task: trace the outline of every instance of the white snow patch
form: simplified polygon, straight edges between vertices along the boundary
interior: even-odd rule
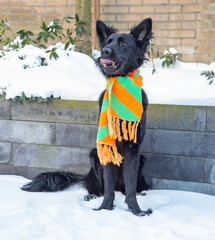
[[[54,46],[50,46],[49,50],[56,46],[56,52],[59,56],[59,60],[49,59],[49,53],[46,53],[45,50],[37,48],[33,46],[27,46],[17,51],[5,52],[5,56],[0,57],[0,69],[1,73],[0,88],[7,87],[6,94],[7,99],[20,96],[23,91],[27,96],[41,96],[46,98],[52,95],[63,99],[80,100],[97,100],[100,94],[105,88],[106,82],[96,66],[93,59],[85,55],[74,51],[74,46],[72,45],[65,52],[63,43],[59,43]],[[159,104],[173,104],[196,105],[207,105],[215,106],[215,82],[209,85],[205,77],[200,75],[201,71],[215,69],[215,62],[210,65],[199,63],[186,63],[178,61],[173,65],[168,68],[166,67],[162,68],[162,60],[158,59],[154,59],[156,69],[156,73],[152,75],[152,62],[145,63],[141,69],[141,73],[143,77],[143,87],[146,91],[148,95],[150,103]],[[41,66],[41,58],[46,58],[47,66]],[[96,58],[100,55],[99,51],[93,51],[93,57]],[[169,49],[170,52],[177,52],[173,49]]]
[[[66,240],[80,239],[85,240],[98,239],[137,240],[141,239],[154,240],[214,240],[215,232],[215,196],[211,196],[197,193],[179,191],[157,190],[148,191],[146,196],[137,196],[138,202],[142,209],[153,208],[153,214],[149,217],[137,217],[127,211],[127,207],[124,201],[124,195],[116,191],[115,204],[115,209],[111,211],[104,210],[100,211],[93,211],[92,208],[98,208],[102,201],[102,197],[86,202],[83,199],[87,192],[82,187],[73,187],[63,192],[49,193],[29,193],[20,190],[20,187],[28,180],[22,177],[14,176],[0,175],[0,233],[1,239],[8,240],[16,239],[17,240],[57,240],[61,239]]]

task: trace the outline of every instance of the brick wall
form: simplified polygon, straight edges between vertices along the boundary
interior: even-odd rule
[[[136,24],[145,18],[150,17],[153,19],[154,40],[156,47],[155,51],[157,55],[161,55],[166,48],[171,47],[175,47],[179,52],[183,54],[182,61],[212,62],[215,58],[215,0],[101,0],[101,4],[100,8],[101,14],[101,19],[121,30],[127,32],[129,28]],[[75,0],[0,0],[0,16],[8,19],[15,30],[23,28],[38,31],[42,20],[50,21],[58,16],[74,15],[75,9]]]
[[[173,47],[183,54],[182,60],[187,61],[210,62],[214,61],[215,57],[215,0],[131,0],[101,0],[101,18],[110,24],[112,24],[122,30],[126,31],[134,25],[145,18],[150,17],[153,19],[154,42],[157,47],[155,52],[159,55],[169,47]]]

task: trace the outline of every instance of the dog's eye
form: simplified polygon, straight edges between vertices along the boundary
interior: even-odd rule
[[[127,42],[123,41],[121,42],[121,46],[125,47],[128,46]]]

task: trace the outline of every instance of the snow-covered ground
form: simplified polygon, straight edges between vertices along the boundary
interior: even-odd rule
[[[5,56],[0,58],[0,69],[1,75],[0,84],[0,88],[7,87],[7,98],[13,98],[20,95],[23,91],[27,97],[34,96],[41,96],[46,98],[52,95],[63,99],[84,100],[97,100],[100,93],[105,87],[106,83],[104,78],[96,67],[93,60],[89,57],[80,53],[72,51],[65,51],[58,42],[56,51],[59,56],[59,60],[49,60],[49,54],[44,51],[33,46],[28,46],[18,51],[5,52]],[[205,105],[210,105],[215,106],[215,82],[210,85],[204,76],[200,76],[200,72],[204,70],[210,70],[215,69],[215,62],[210,65],[204,64],[188,63],[178,62],[169,68],[162,68],[162,60],[155,58],[156,73],[152,75],[152,63],[148,61],[141,69],[141,73],[143,77],[143,87],[146,91],[148,95],[150,103],[167,104]],[[47,66],[40,66],[41,58],[46,58]]]
[[[95,240],[99,239],[134,240],[215,240],[215,197],[191,192],[155,190],[147,192],[147,196],[138,196],[138,202],[142,209],[152,208],[155,212],[149,217],[137,217],[126,211],[127,207],[124,201],[124,196],[120,193],[116,193],[115,207],[114,211],[92,211],[101,205],[102,197],[86,203],[83,199],[87,192],[80,187],[74,187],[62,192],[52,193],[33,193],[23,192],[19,188],[28,180],[22,177],[14,176],[0,176],[0,239],[5,240],[74,240]],[[36,96],[48,97],[52,95],[63,99],[84,100],[97,100],[100,93],[105,87],[105,80],[90,57],[74,51],[63,51],[58,43],[57,53],[60,57],[57,61],[49,59],[49,54],[42,50],[29,45],[18,51],[0,52],[0,88],[6,88],[7,98],[14,98],[24,92],[27,97]],[[201,71],[214,69],[215,65],[178,62],[169,68],[162,68],[160,59],[155,59],[156,73],[152,75],[152,63],[150,62],[141,67],[141,73],[143,77],[143,87],[147,92],[150,103],[200,105],[215,105],[215,82],[209,85],[206,79],[199,75]],[[47,66],[41,66],[41,58],[46,58]]]
[[[142,239],[147,240],[215,240],[215,197],[203,194],[179,191],[156,190],[148,191],[146,196],[138,196],[138,202],[142,209],[150,207],[154,210],[152,216],[137,217],[127,211],[127,207],[124,201],[124,196],[120,193],[116,191],[115,209],[111,211],[104,210],[100,211],[91,210],[100,206],[103,197],[87,202],[83,200],[86,191],[80,187],[73,187],[63,192],[51,193],[32,193],[24,192],[18,188],[28,181],[21,176],[0,176],[0,238],[3,240],[65,240],[122,240],[138,240]]]

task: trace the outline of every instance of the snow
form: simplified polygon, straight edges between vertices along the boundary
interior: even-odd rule
[[[14,239],[19,240],[57,240],[61,239],[66,240],[75,240],[79,239],[84,240],[110,239],[125,240],[137,240],[141,239],[152,240],[214,240],[215,232],[215,196],[207,195],[196,193],[180,191],[158,190],[152,190],[148,191],[146,196],[137,196],[140,207],[143,209],[150,207],[154,210],[151,216],[137,217],[127,211],[127,207],[124,201],[124,195],[116,191],[115,208],[113,211],[101,210],[103,211],[93,211],[92,209],[101,206],[102,197],[86,202],[83,199],[87,192],[79,186],[73,187],[62,192],[50,193],[27,193],[18,188],[29,180],[18,176],[0,175],[0,235],[2,240],[10,240]]]
[[[57,47],[56,51],[59,56],[59,60],[49,59],[49,53],[30,45],[16,51],[4,52],[5,56],[0,57],[0,69],[1,73],[0,88],[6,88],[6,98],[8,99],[20,96],[23,91],[27,97],[36,96],[40,96],[46,98],[52,95],[63,99],[80,100],[97,100],[100,94],[105,88],[106,83],[104,78],[96,67],[93,59],[83,54],[74,51],[74,46],[70,46],[68,50],[63,50],[64,45],[59,43],[53,46],[48,47],[50,51],[53,47]],[[200,75],[201,71],[206,70],[211,70],[215,68],[215,62],[210,65],[199,63],[186,63],[178,61],[169,68],[162,68],[162,60],[158,59],[154,59],[156,69],[156,73],[152,74],[152,63],[150,62],[144,64],[141,68],[141,73],[143,77],[143,87],[148,95],[150,103],[159,104],[205,105],[211,106],[215,106],[215,82],[209,85],[205,77]],[[41,66],[41,58],[46,58],[47,66]],[[93,55],[95,57],[99,56],[99,52],[94,50]],[[172,53],[177,53],[176,49],[168,49]]]

